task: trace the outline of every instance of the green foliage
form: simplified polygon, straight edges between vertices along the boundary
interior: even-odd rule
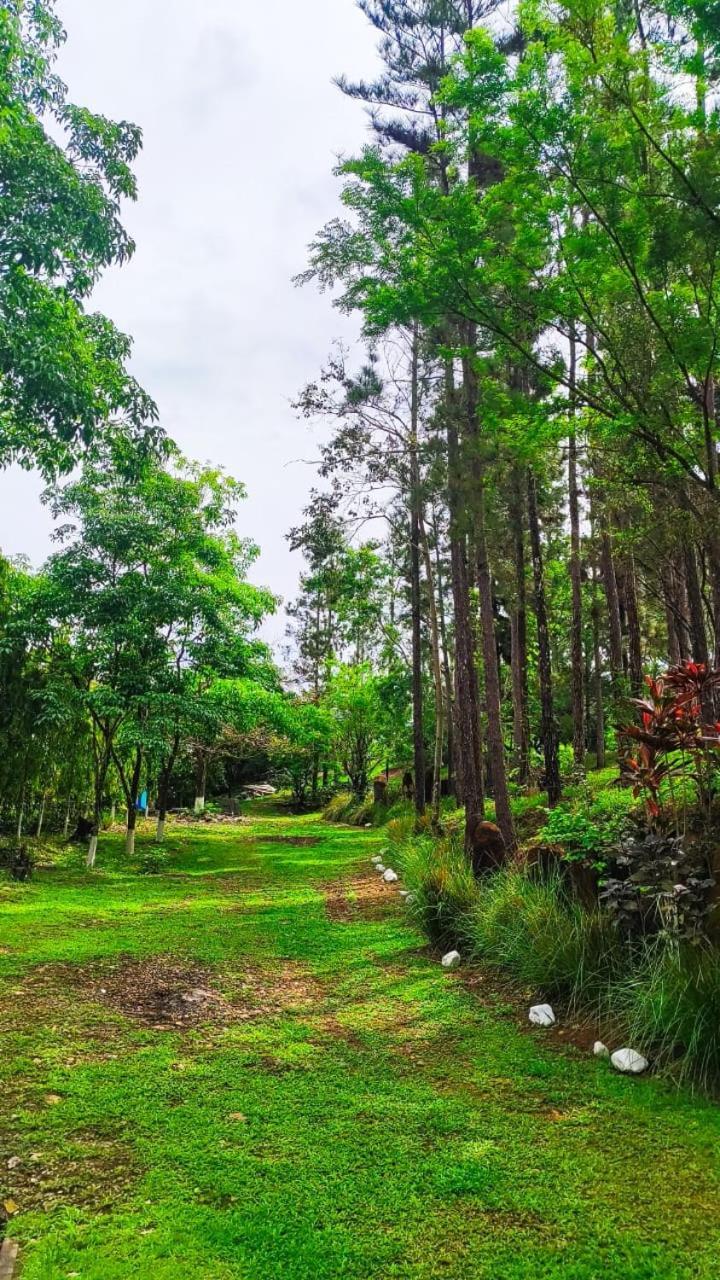
[[[269,745],[269,758],[279,780],[290,786],[295,807],[300,810],[319,801],[318,778],[320,763],[328,758],[333,728],[330,714],[325,707],[307,699],[284,699],[276,727],[278,732]]]
[[[350,782],[354,796],[359,801],[363,801],[368,791],[371,769],[380,762],[381,750],[379,732],[381,713],[380,691],[377,679],[368,665],[340,666],[334,673],[326,694],[326,704],[332,723],[332,732],[335,751]]]
[[[546,843],[562,845],[564,857],[569,861],[577,861],[603,869],[608,854],[616,842],[618,833],[607,824],[600,824],[581,812],[574,812],[561,808],[548,811],[547,821],[539,832],[539,838]]]
[[[323,817],[328,821],[360,827],[382,825],[386,819],[385,812],[380,813],[380,808],[373,803],[372,798],[366,797],[360,800],[353,792],[338,792],[323,809]]]
[[[708,922],[715,905],[711,896],[716,883],[695,851],[688,851],[681,838],[650,830],[641,830],[630,834],[622,841],[615,860],[616,874],[605,882],[601,900],[612,914],[623,936],[630,939],[658,934],[670,941],[699,944],[707,939]]]
[[[679,1083],[693,1083],[716,1091],[720,1075],[720,1040],[717,1029],[720,1024],[720,954],[716,946],[670,946],[659,940],[646,945],[635,967],[619,979],[612,993],[632,1040],[653,1056],[659,1067]]]
[[[66,89],[52,68],[64,35],[51,0],[14,0],[0,8],[0,214],[3,232],[0,248],[0,467],[14,460],[40,468],[46,476],[68,470],[113,419],[136,445],[144,448],[156,433],[157,408],[126,370],[132,344],[106,317],[86,310],[87,299],[105,268],[128,259],[135,246],[118,218],[120,201],[136,196],[132,167],[141,146],[141,131],[127,122],[116,123],[69,102]]]
[[[143,846],[137,865],[138,874],[155,876],[166,873],[168,869],[169,858],[167,850],[161,845]]]

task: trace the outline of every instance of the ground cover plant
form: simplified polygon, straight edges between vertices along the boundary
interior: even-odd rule
[[[249,827],[169,827],[167,870],[141,876],[124,858],[122,832],[102,837],[97,872],[87,873],[80,856],[66,856],[26,885],[3,882],[1,1118],[3,1198],[12,1207],[4,1229],[20,1242],[22,1280],[59,1280],[74,1272],[89,1280],[116,1276],[309,1277],[565,1277],[588,1280],[602,1269],[640,1278],[714,1276],[718,1242],[716,1226],[718,1111],[651,1079],[628,1082],[580,1050],[559,1048],[524,1030],[509,992],[443,975],[397,893],[369,870],[379,835],[256,808]],[[140,829],[137,855],[151,836]]]

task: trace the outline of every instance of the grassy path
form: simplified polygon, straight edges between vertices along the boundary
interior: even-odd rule
[[[93,879],[75,865],[39,874],[31,886],[0,885],[0,1201],[10,1202],[8,1232],[21,1242],[21,1280],[179,1280],[400,1280],[712,1279],[720,1275],[720,1110],[649,1080],[627,1081],[579,1053],[559,1053],[523,1030],[495,997],[482,1002],[429,957],[393,889],[382,890],[366,872],[379,835],[260,815],[251,827],[172,832],[169,874],[144,878],[124,871],[119,839],[106,838]]]

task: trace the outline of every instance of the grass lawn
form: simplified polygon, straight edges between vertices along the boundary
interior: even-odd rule
[[[650,1079],[627,1080],[580,1051],[560,1051],[524,1029],[500,996],[479,997],[432,960],[393,887],[382,888],[367,869],[381,833],[329,827],[316,818],[287,819],[255,805],[252,827],[170,828],[168,871],[155,877],[132,874],[124,868],[121,837],[104,837],[95,874],[86,874],[76,853],[26,886],[0,881],[0,1199],[10,1214],[5,1230],[19,1241],[21,1280],[127,1280],[336,1280],[445,1277],[449,1280],[640,1280],[717,1278],[720,1273],[720,1109]]]

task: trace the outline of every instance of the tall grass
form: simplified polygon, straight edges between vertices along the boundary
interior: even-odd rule
[[[647,1054],[657,1068],[679,1080],[715,1090],[720,1084],[720,951],[713,947],[681,947],[668,940],[655,939],[631,946],[620,938],[609,915],[600,909],[589,911],[572,898],[560,877],[535,878],[523,867],[510,867],[477,884],[456,838],[434,841],[428,837],[415,837],[400,823],[390,836],[394,858],[415,898],[414,911],[431,942],[442,947],[457,946],[465,957],[502,969],[542,998],[560,1001],[568,1010],[608,1024],[629,1043]]]
[[[720,1084],[720,951],[708,943],[698,947],[677,945],[657,940],[645,945],[633,968],[615,983],[613,994],[630,1037],[652,1056],[657,1066],[680,1083],[697,1083],[704,1088],[717,1088]]]

